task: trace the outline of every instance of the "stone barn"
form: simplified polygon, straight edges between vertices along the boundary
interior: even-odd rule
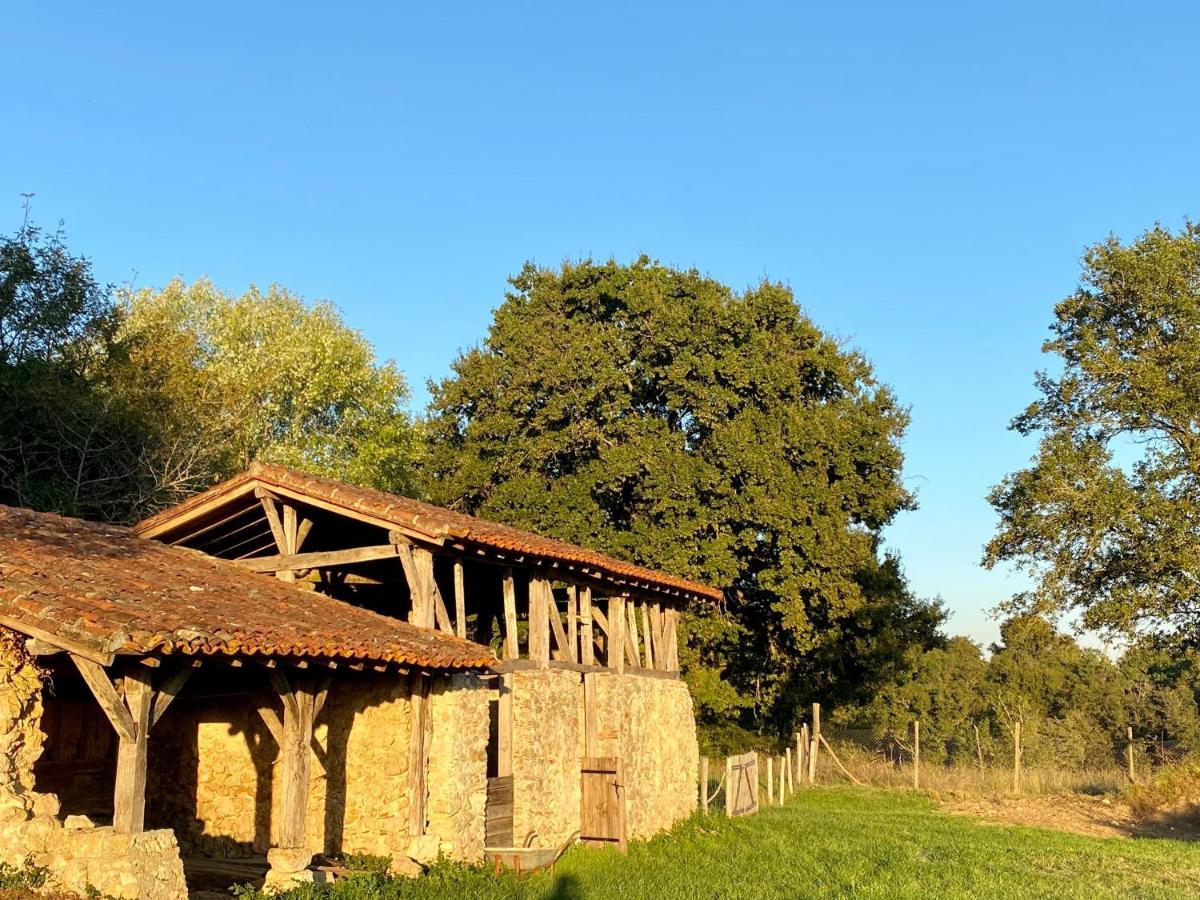
[[[223,874],[227,883],[263,877],[277,885],[314,878],[341,854],[388,856],[402,872],[441,855],[479,863],[489,848],[562,846],[578,838],[601,847],[660,832],[695,810],[698,755],[691,698],[678,670],[678,622],[684,604],[719,599],[714,589],[523,531],[422,503],[273,466],[256,467],[128,530],[0,506],[0,861],[18,864],[29,854],[67,889],[146,899],[182,896],[185,873],[194,887]]]
[[[262,464],[136,526],[138,534],[221,558],[247,570],[268,573],[359,608],[493,648],[498,658],[489,695],[487,844],[559,846],[577,835],[594,844],[650,837],[695,810],[698,757],[692,700],[678,670],[678,622],[685,603],[719,601],[718,590],[542,536],[406,498],[313,476],[283,467]],[[622,769],[593,791],[580,759]]]
[[[183,858],[201,862],[266,856],[268,884],[310,879],[314,854],[360,851],[393,857],[401,867],[439,854],[474,860],[482,855],[487,788],[488,698],[481,676],[496,659],[486,647],[335,600],[208,556],[140,538],[126,529],[0,506],[0,861],[19,866],[26,857],[50,868],[58,885],[82,894],[90,885],[106,896],[176,899],[185,895]],[[245,882],[263,874],[252,867],[229,870]]]

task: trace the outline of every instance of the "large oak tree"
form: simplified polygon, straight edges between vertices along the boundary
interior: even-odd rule
[[[861,354],[839,344],[804,315],[787,286],[767,281],[741,294],[694,271],[677,271],[642,257],[631,264],[585,261],[550,270],[529,264],[516,276],[483,344],[460,355],[449,378],[432,386],[425,487],[438,502],[587,545],[725,588],[725,603],[693,612],[685,664],[704,713],[714,720],[747,705],[786,724],[807,659],[839,638],[843,624],[861,629],[877,559],[878,532],[913,500],[902,484],[900,442],[909,418]]]

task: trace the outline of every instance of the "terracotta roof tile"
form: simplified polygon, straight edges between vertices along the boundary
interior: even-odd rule
[[[719,589],[628,562],[582,547],[409,498],[347,484],[280,466],[256,463],[247,471],[137,524],[134,529],[140,533],[150,532],[169,522],[179,514],[252,482],[282,488],[363,513],[434,538],[450,538],[492,549],[535,556],[548,560],[576,564],[612,578],[642,582],[661,589],[678,591],[718,601],[723,595]]]
[[[435,668],[478,668],[496,662],[490,648],[365,610],[201,554],[139,537],[129,529],[0,505],[0,620],[18,630],[25,624],[109,654],[119,650],[145,653],[226,654],[353,659]]]

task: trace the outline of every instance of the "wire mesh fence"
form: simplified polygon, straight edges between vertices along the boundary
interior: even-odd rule
[[[1200,762],[1200,748],[1166,734],[1140,734],[1130,727],[1107,734],[1077,732],[1052,721],[997,723],[993,720],[961,723],[950,729],[935,721],[913,721],[903,733],[830,724],[821,729],[828,753],[816,755],[817,782],[853,780],[881,787],[909,787],[957,793],[1113,793],[1133,782],[1148,779],[1164,767]]]

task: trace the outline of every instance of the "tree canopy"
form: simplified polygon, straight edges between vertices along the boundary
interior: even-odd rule
[[[161,503],[246,468],[254,460],[282,463],[350,482],[401,492],[414,492],[413,465],[417,437],[405,408],[409,393],[403,376],[392,361],[377,363],[372,345],[358,332],[348,327],[332,303],[310,304],[277,285],[263,291],[253,287],[238,297],[225,294],[203,279],[188,285],[176,279],[161,289],[122,293],[119,298],[120,334],[129,347],[128,388],[158,408],[157,420],[162,423],[148,464],[154,492]]]
[[[48,234],[31,225],[0,239],[0,502],[96,518],[121,519],[130,517],[134,494],[129,475],[137,466],[144,435],[140,415],[128,406],[114,383],[114,368],[125,355],[117,334],[119,324],[109,288],[97,282],[89,261],[68,251],[61,231]]]
[[[1200,387],[1200,226],[1188,222],[1177,234],[1157,226],[1127,245],[1113,237],[1086,250],[1080,287],[1057,305],[1045,352],[1057,355],[1062,372],[1037,374],[1040,396],[1011,426],[1023,434],[1040,433],[1040,447],[1030,467],[1009,475],[989,496],[1000,517],[998,532],[986,547],[985,564],[1012,562],[1036,577],[1036,589],[1013,599],[1013,610],[1078,613],[1083,626],[1127,634],[1142,631],[1168,632],[1194,642],[1200,637]]]
[[[787,287],[767,281],[741,294],[694,271],[677,271],[643,257],[631,263],[581,261],[554,270],[528,265],[516,276],[483,344],[460,355],[450,378],[431,386],[425,482],[434,501],[573,541],[725,588],[725,603],[695,612],[688,622],[692,637],[684,658],[702,712],[714,719],[750,705],[762,716],[791,714],[788,697],[806,656],[837,641],[867,602],[862,573],[877,564],[878,531],[914,501],[902,484],[900,442],[909,417],[861,354],[840,345],[805,316]]]
[[[346,325],[331,303],[309,304],[278,286],[229,297],[204,279],[189,285],[177,280],[158,290],[114,292],[96,281],[89,260],[70,254],[60,233],[48,235],[31,226],[0,240],[0,502],[109,521],[128,521],[174,502],[261,459],[389,490],[415,492],[413,459],[418,451],[417,435],[405,407],[409,392],[394,362],[378,362],[369,341]]]

